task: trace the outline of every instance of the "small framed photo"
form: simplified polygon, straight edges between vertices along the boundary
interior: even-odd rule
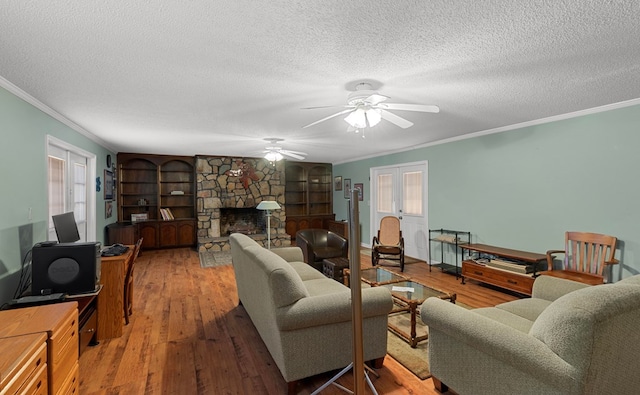
[[[105,219],[108,218],[112,217],[113,211],[113,202],[111,201],[106,201],[105,204]]]
[[[335,177],[334,178],[334,190],[336,191],[340,191],[343,189],[342,186],[342,178],[341,176],[337,176]]]
[[[357,190],[358,192],[358,199],[359,201],[363,201],[363,184],[361,183],[355,183],[354,186],[354,190]]]
[[[351,179],[345,179],[344,182],[344,197],[345,199],[349,199],[350,198],[351,188]]]
[[[105,169],[104,172],[104,200],[113,200],[114,198],[114,181],[113,172]]]

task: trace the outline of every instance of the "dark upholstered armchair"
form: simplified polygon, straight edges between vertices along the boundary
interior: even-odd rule
[[[304,257],[304,261],[320,271],[322,271],[322,261],[327,258],[342,257],[348,258],[348,241],[337,234],[324,229],[306,229],[296,232],[296,245],[301,248]]]

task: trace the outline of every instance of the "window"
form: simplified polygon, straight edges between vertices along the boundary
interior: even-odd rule
[[[393,204],[393,174],[380,174],[377,179],[378,183],[377,194],[377,211],[385,213],[394,213]]]

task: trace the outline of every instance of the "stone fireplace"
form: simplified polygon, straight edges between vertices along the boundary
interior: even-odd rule
[[[255,208],[262,200],[276,200],[284,209],[272,211],[271,224],[271,239],[272,247],[290,246],[290,238],[285,229],[284,165],[282,161],[272,164],[263,158],[243,158],[196,156],[196,168],[198,228],[198,250],[229,251],[228,235],[233,231],[247,234],[259,243],[266,247],[267,241],[265,213]]]

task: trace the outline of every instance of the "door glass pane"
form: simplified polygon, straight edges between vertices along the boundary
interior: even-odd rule
[[[410,215],[422,215],[422,189],[422,171],[417,171],[415,172],[407,172],[403,173],[403,213]]]
[[[86,222],[86,203],[87,199],[86,176],[86,167],[84,164],[74,163],[74,184],[73,188],[74,192],[74,207],[73,205],[74,216],[77,222]]]
[[[380,174],[377,179],[378,183],[377,198],[377,212],[393,213],[393,178],[391,174]]]
[[[65,212],[64,185],[64,173],[65,161],[59,158],[49,156],[49,211],[51,215],[49,218],[49,228],[53,229],[53,224],[51,216],[61,214]]]

